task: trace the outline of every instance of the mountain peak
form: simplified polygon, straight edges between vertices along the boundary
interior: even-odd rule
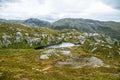
[[[41,26],[44,27],[42,26],[46,27],[50,26],[50,22],[45,21],[37,19],[38,18],[30,18],[26,20],[22,23],[27,25],[30,26]]]

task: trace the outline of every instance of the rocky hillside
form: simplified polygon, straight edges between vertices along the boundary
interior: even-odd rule
[[[0,23],[0,47],[2,48],[6,48],[4,47],[9,48],[27,48],[34,47],[38,45],[39,45],[43,46],[48,45],[53,42],[54,42],[55,38],[54,40],[55,37],[53,36],[56,36],[59,31],[52,30],[47,28],[37,28],[25,26],[18,24],[1,23]]]
[[[95,33],[85,33],[78,32],[78,31],[74,29],[68,30],[68,29],[60,31],[54,30],[47,28],[39,28],[29,27],[17,24],[0,23],[0,47],[3,48],[38,48],[47,47],[47,46],[59,44],[63,42],[70,42],[77,45],[80,45],[85,49],[90,52],[94,52],[96,50],[101,50],[102,47],[103,51],[105,50],[103,49],[108,49],[112,50],[113,48],[113,51],[116,50],[116,53],[119,53],[119,49],[118,49],[120,45],[119,43],[120,43],[117,39],[114,39],[110,37],[103,34]],[[108,52],[110,52],[109,50]]]
[[[52,28],[55,29],[61,30],[66,29],[75,29],[82,32],[96,33],[105,34],[110,36],[114,38],[120,39],[120,31],[119,33],[120,29],[120,23],[119,22],[105,21],[99,21],[88,19],[81,19],[67,18],[63,18],[65,19],[61,19],[57,21],[52,24]]]
[[[119,80],[120,78],[120,42],[116,39],[114,39],[106,35],[97,33],[78,32],[77,30],[73,29],[67,29],[59,31],[60,30],[53,30],[48,28],[34,27],[30,27],[18,24],[0,23],[0,80]]]
[[[120,31],[119,33],[120,29],[120,22],[106,21],[100,21],[88,19],[84,19],[80,18],[80,19],[71,18],[67,18],[61,19],[52,23],[45,21],[34,18],[29,18],[31,19],[23,20],[10,20],[0,19],[0,22],[14,23],[17,24],[15,23],[19,24],[23,24],[28,26],[43,27],[48,27],[54,29],[60,30],[67,29],[76,29],[77,31],[91,33],[98,33],[107,35],[113,37],[111,38],[116,38],[120,40]]]

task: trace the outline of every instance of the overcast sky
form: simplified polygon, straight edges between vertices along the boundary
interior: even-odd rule
[[[63,18],[83,18],[99,20],[112,21],[120,21],[120,0],[0,0],[0,18],[9,19],[23,19],[32,18],[36,18],[44,20],[53,21]]]

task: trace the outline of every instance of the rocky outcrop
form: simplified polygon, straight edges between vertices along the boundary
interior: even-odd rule
[[[88,32],[83,33],[79,32],[74,29],[67,29],[60,31],[51,30],[47,28],[33,28],[25,27],[25,26],[14,28],[16,27],[11,27],[14,25],[12,24],[5,24],[3,25],[2,25],[1,29],[4,28],[3,30],[3,34],[1,31],[0,36],[0,48],[30,48],[41,49],[50,47],[53,48],[60,46],[59,47],[59,48],[64,47],[68,47],[68,45],[72,47],[73,45],[73,47],[77,46],[81,46],[83,49],[89,53],[94,53],[96,52],[105,53],[109,55],[110,52],[115,55],[119,55],[120,50],[117,48],[120,48],[120,42],[116,39],[114,39],[110,37],[103,34],[95,33],[86,33]],[[5,26],[4,25],[11,26],[5,28]],[[33,32],[29,32],[32,30],[33,30]],[[66,43],[70,43],[71,44],[66,44]],[[53,46],[51,47],[51,45],[54,45],[54,47]],[[65,44],[63,43],[66,42]],[[62,43],[64,44],[59,44]]]
[[[92,56],[93,57],[83,57],[81,58],[75,57],[67,59],[64,61],[58,61],[56,64],[56,66],[66,66],[78,68],[87,67],[100,67],[104,66],[104,64],[102,60],[96,57]]]
[[[9,47],[7,46],[13,43],[9,40],[11,40],[11,36],[7,35],[8,34],[3,33],[2,38],[0,42],[1,46],[5,47]]]

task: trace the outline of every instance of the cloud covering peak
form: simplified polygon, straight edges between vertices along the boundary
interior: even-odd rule
[[[120,11],[120,0],[87,0],[0,0],[0,18],[11,19],[25,19],[30,18],[32,17],[41,19],[51,21],[57,20],[57,19],[69,17],[70,18],[87,18],[101,20],[109,20],[120,21],[120,15],[119,17]]]

